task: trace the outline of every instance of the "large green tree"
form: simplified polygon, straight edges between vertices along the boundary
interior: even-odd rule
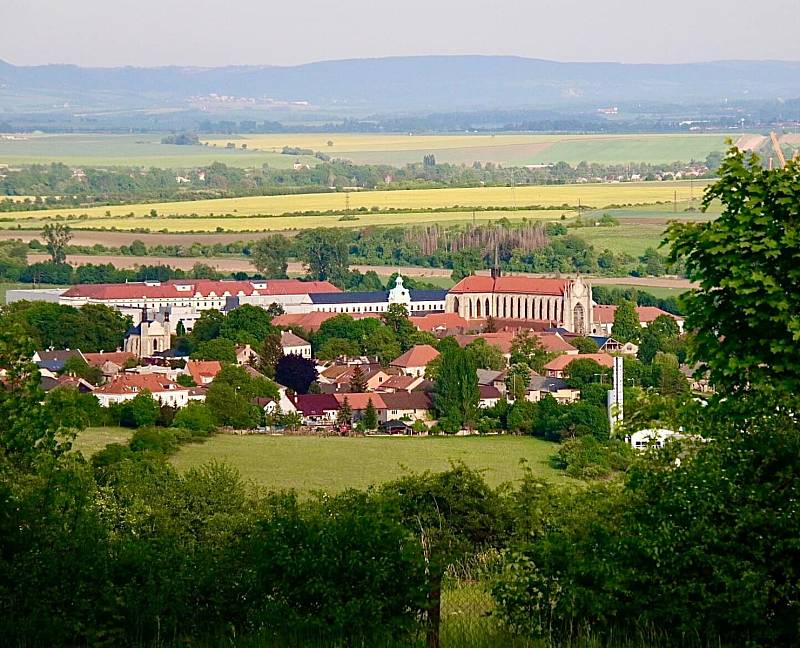
[[[307,265],[309,277],[315,280],[327,280],[342,286],[346,281],[349,268],[349,245],[345,233],[340,230],[320,228],[303,232],[296,237],[295,242],[300,259]]]
[[[539,373],[543,371],[544,365],[548,363],[554,356],[545,349],[541,340],[536,334],[529,330],[525,329],[521,329],[512,341],[511,352],[511,364],[517,364],[522,363],[527,365],[533,370]]]
[[[471,428],[476,422],[479,397],[479,391],[476,370],[469,352],[456,346],[447,348],[442,355],[436,383],[434,406],[439,419],[440,427],[449,432],[455,432],[464,428]]]
[[[704,210],[718,200],[722,205],[721,215],[713,220],[701,223],[672,223],[666,238],[671,245],[670,260],[684,262],[688,278],[698,286],[683,297],[687,329],[694,332],[690,348],[692,359],[702,361],[709,370],[712,383],[722,390],[744,390],[765,382],[791,393],[800,392],[800,233],[800,164],[794,160],[781,169],[764,170],[758,158],[732,148],[721,164],[719,178],[707,191],[703,200]]]
[[[257,270],[267,278],[287,278],[288,259],[290,246],[287,238],[280,234],[273,234],[257,241],[251,248],[251,262]]]
[[[622,343],[631,342],[637,342],[640,338],[642,330],[635,302],[625,300],[617,306],[614,317],[611,333],[615,339]]]

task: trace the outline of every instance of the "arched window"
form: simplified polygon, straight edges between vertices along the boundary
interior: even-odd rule
[[[586,331],[583,305],[579,303],[575,306],[573,311],[574,327],[574,332],[579,335],[585,335]]]
[[[485,313],[484,313],[486,317],[489,317],[491,312],[490,305],[490,301],[488,297],[485,302]]]
[[[468,298],[468,318],[471,319],[473,318],[473,309],[472,300]]]
[[[460,308],[460,301],[458,297],[455,297],[453,302],[454,310],[455,313],[459,314]]]
[[[476,303],[476,317],[481,319],[482,315],[481,313],[482,309],[481,301],[479,298]]]

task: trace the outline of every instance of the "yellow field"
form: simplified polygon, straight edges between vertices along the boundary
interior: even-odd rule
[[[403,209],[411,211],[425,208],[468,207],[558,206],[566,204],[600,208],[613,204],[633,204],[672,201],[676,191],[678,201],[688,201],[691,192],[689,182],[655,182],[647,183],[598,184],[546,186],[463,188],[426,190],[349,192],[350,210],[375,207]],[[12,217],[17,220],[84,214],[94,220],[101,219],[108,223],[122,216],[148,216],[152,209],[160,216],[224,216],[281,215],[307,211],[345,210],[347,198],[344,192],[333,193],[267,196],[84,208],[69,208],[54,210],[15,212]],[[162,218],[143,218],[140,224],[149,223],[156,228]],[[438,220],[443,214],[427,215],[427,220]],[[702,189],[701,183],[695,183],[694,190],[695,194]]]
[[[232,216],[186,218],[174,217],[145,218],[137,217],[93,218],[67,221],[74,228],[114,228],[118,230],[132,230],[146,228],[152,231],[167,230],[174,233],[189,232],[212,232],[220,228],[231,231],[272,231],[299,230],[320,227],[355,228],[369,226],[390,226],[435,223],[455,224],[461,222],[472,222],[473,212],[457,211],[440,213],[420,212],[382,214],[370,213],[358,214],[355,221],[341,221],[339,215],[250,217]],[[515,212],[503,211],[481,211],[475,213],[475,223],[482,223],[507,218],[511,220],[533,219],[540,220],[559,220],[562,214],[569,218],[577,214],[571,210],[520,210]],[[41,227],[47,222],[30,219],[25,223],[26,227]],[[0,223],[0,228],[15,228],[15,223]]]
[[[239,135],[200,140],[212,146],[224,147],[228,142],[246,143],[248,148],[279,152],[285,146],[305,148],[336,155],[353,151],[417,150],[423,148],[434,150],[468,147],[502,146],[516,144],[542,144],[565,140],[586,138],[588,136],[572,135],[506,134],[490,135],[486,134],[434,135],[331,133],[288,133],[282,134]],[[328,141],[333,142],[333,146],[328,146]]]

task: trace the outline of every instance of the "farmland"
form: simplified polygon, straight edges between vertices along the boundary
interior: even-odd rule
[[[11,140],[0,139],[0,164],[14,165],[59,162],[72,166],[132,166],[170,168],[186,168],[208,165],[216,161],[238,167],[259,167],[266,163],[275,168],[290,168],[298,157],[263,151],[257,152],[200,146],[160,145],[161,134],[112,135],[108,134],[32,134]],[[300,160],[311,165],[319,161],[315,158],[302,156]]]
[[[689,134],[580,135],[546,134],[457,134],[450,135],[375,134],[288,134],[224,136],[204,140],[220,149],[230,142],[265,152],[279,152],[285,146],[308,149],[351,160],[357,164],[385,164],[400,165],[421,161],[425,154],[434,153],[438,162],[471,164],[476,161],[513,165],[552,163],[563,161],[573,164],[585,161],[607,164],[623,164],[633,162],[666,163],[677,161],[703,160],[710,152],[725,150],[725,135]]]
[[[204,443],[183,446],[172,458],[173,464],[182,471],[214,460],[226,462],[239,470],[243,478],[259,486],[275,489],[292,488],[305,493],[317,490],[337,492],[349,487],[361,488],[398,478],[408,471],[446,470],[451,461],[463,461],[472,468],[485,469],[486,480],[493,485],[522,478],[523,472],[522,459],[535,474],[548,479],[568,481],[561,473],[550,467],[548,460],[556,448],[555,444],[529,437],[493,437],[341,438],[250,436],[216,435]]]
[[[41,221],[60,216],[80,220],[75,224],[80,227],[115,227],[119,229],[148,228],[152,230],[214,231],[218,228],[246,230],[307,228],[332,225],[349,226],[406,224],[412,222],[466,221],[472,219],[471,207],[512,209],[536,206],[556,208],[552,211],[477,212],[476,218],[504,217],[559,218],[563,212],[570,216],[572,209],[559,210],[563,205],[601,208],[611,205],[651,204],[659,202],[671,202],[675,196],[681,206],[702,189],[699,183],[677,182],[637,183],[461,188],[415,190],[320,193],[171,202],[19,212],[3,218],[6,227],[32,220]],[[341,213],[348,209],[368,211],[356,214],[358,221],[339,221],[338,215],[297,216],[302,212],[323,212],[331,210]],[[425,209],[455,209],[449,213],[426,214]],[[404,210],[402,214],[368,213],[374,210]],[[257,216],[284,216],[280,218],[249,218]]]

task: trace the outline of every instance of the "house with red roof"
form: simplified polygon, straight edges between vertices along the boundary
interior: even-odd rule
[[[593,308],[593,317],[594,323],[592,332],[598,335],[611,336],[615,314],[617,309],[616,305],[597,304]],[[644,329],[659,316],[665,316],[673,318],[678,326],[680,333],[683,333],[684,327],[684,320],[683,318],[653,306],[637,306],[636,310],[641,325]]]
[[[389,366],[400,370],[407,375],[417,377],[424,377],[426,366],[441,354],[431,345],[423,344],[425,345],[416,345],[391,362]]]
[[[560,355],[544,365],[544,369],[548,377],[563,378],[565,370],[572,361],[588,359],[596,362],[603,367],[611,369],[613,366],[614,357],[605,353],[588,353],[590,354],[570,355]]]
[[[116,376],[106,384],[94,390],[93,394],[97,397],[101,405],[107,407],[112,404],[131,400],[144,391],[148,391],[160,404],[178,408],[184,407],[188,403],[189,389],[180,385],[162,375],[154,374],[136,374],[124,373]]]
[[[221,370],[221,364],[219,361],[197,360],[187,360],[185,370],[192,378],[197,386],[205,386],[209,385]]]
[[[558,327],[583,335],[592,331],[592,308],[591,285],[579,276],[573,279],[523,276],[502,276],[498,270],[493,270],[491,276],[472,275],[464,278],[450,290],[446,299],[445,312],[457,314],[468,321],[484,319],[490,317],[504,320],[546,322],[551,326]]]
[[[401,420],[409,422],[420,421],[428,421],[429,413],[432,408],[432,400],[430,394],[426,392],[414,391],[408,392],[383,393],[380,395],[385,408],[378,411],[379,418],[382,423],[394,420]]]
[[[84,358],[89,365],[100,368],[104,376],[112,376],[121,372],[125,367],[137,362],[139,360],[134,353],[125,351],[115,351],[113,352],[84,353]]]

